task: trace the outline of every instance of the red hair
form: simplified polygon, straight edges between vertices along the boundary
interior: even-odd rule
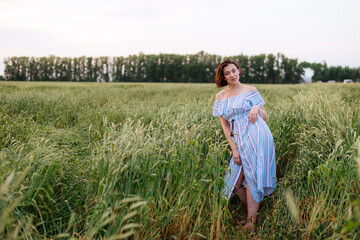
[[[227,81],[226,81],[224,76],[224,72],[223,72],[225,67],[231,64],[234,64],[240,73],[239,75],[241,75],[242,71],[238,63],[233,60],[228,58],[228,59],[223,60],[218,67],[216,73],[215,80],[217,88],[220,88],[225,86],[228,85]]]

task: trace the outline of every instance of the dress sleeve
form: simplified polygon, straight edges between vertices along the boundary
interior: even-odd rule
[[[252,99],[253,106],[254,105],[256,105],[260,107],[264,105],[265,103],[265,102],[258,91],[256,89],[256,95],[255,93]]]
[[[213,112],[213,116],[218,117],[222,116],[221,115],[221,110],[222,106],[221,101],[217,100],[216,100],[214,105]]]

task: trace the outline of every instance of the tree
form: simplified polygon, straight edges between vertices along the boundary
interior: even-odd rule
[[[69,81],[140,82],[193,82],[210,83],[214,82],[215,73],[219,64],[225,58],[218,55],[212,55],[201,51],[196,54],[188,54],[184,55],[172,54],[154,54],[146,55],[140,52],[138,55],[131,55],[127,57],[116,57],[110,58],[105,56],[97,58],[83,56],[78,58],[57,57],[52,55],[48,57],[35,58],[33,57],[11,57],[4,60],[5,66],[4,79],[16,81]],[[313,80],[326,80],[333,79],[337,81],[343,81],[344,78],[350,78],[354,80],[360,79],[360,68],[340,67],[328,67],[326,62],[320,63],[313,63],[305,62],[299,63],[297,59],[290,59],[279,53],[275,55],[271,54],[266,55],[262,54],[249,57],[243,54],[229,57],[238,62],[242,69],[241,81],[251,83],[299,83],[304,73],[304,69],[310,67],[314,72]]]
[[[296,59],[290,59],[282,55],[281,58],[282,60],[281,65],[283,69],[284,73],[283,83],[299,83],[301,80],[304,73],[304,70],[298,62],[298,60]]]
[[[277,81],[275,80],[279,78],[279,72],[277,68],[276,70],[276,56],[272,54],[268,54],[265,60],[265,74],[266,78],[265,82],[268,83],[274,83]]]
[[[4,61],[5,66],[4,73],[5,80],[10,81],[16,81],[16,57],[11,57],[13,58],[5,58]]]

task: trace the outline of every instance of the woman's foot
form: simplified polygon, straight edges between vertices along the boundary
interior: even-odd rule
[[[242,226],[244,230],[251,230],[255,227],[254,226],[253,222],[247,222],[246,224]]]
[[[241,221],[242,228],[245,230],[252,230],[255,226],[255,221],[257,221],[253,218],[255,217],[252,217],[249,219]]]
[[[235,226],[235,229],[239,231],[239,230],[243,229],[244,225],[248,222],[246,220],[242,220],[241,222],[240,220],[240,225]]]

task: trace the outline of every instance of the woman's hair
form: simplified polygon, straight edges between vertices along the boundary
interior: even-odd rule
[[[242,70],[238,63],[233,60],[228,58],[228,59],[223,60],[220,64],[217,69],[215,78],[216,86],[219,88],[223,87],[227,85],[229,85],[228,84],[224,77],[224,72],[223,72],[225,67],[231,64],[234,64],[237,68],[239,71],[241,76]]]

